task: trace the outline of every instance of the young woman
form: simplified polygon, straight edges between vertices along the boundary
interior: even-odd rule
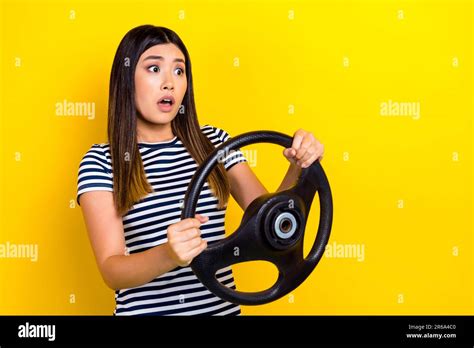
[[[117,50],[111,71],[108,118],[108,143],[92,145],[81,161],[78,176],[77,202],[81,205],[86,226],[98,267],[106,284],[115,291],[116,306],[113,315],[239,315],[241,307],[222,300],[211,293],[201,284],[189,266],[193,258],[203,251],[208,244],[224,238],[224,221],[229,193],[233,196],[242,209],[246,209],[250,202],[267,191],[254,174],[240,151],[232,153],[212,171],[199,196],[195,218],[180,220],[184,194],[196,169],[213,149],[231,137],[222,129],[209,125],[199,126],[195,107],[190,58],[187,49],[176,33],[167,28],[144,25],[130,30],[122,40]],[[294,135],[292,147],[284,150],[283,154],[291,163],[279,190],[287,189],[296,180],[302,168],[323,157],[323,147],[310,132],[299,130]],[[225,285],[235,289],[232,271],[229,267],[218,271],[217,278]]]

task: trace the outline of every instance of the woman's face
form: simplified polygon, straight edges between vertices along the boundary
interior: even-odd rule
[[[135,76],[135,103],[140,117],[153,124],[166,124],[172,121],[178,112],[187,88],[187,80],[185,68],[185,58],[183,54],[177,46],[170,43],[153,46],[146,50],[140,57],[136,67]],[[171,106],[167,103],[159,103],[164,96],[170,96],[174,99]]]

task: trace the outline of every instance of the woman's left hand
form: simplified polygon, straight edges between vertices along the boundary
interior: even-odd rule
[[[301,128],[294,133],[292,145],[290,148],[286,148],[283,152],[284,156],[293,164],[297,165],[298,167],[305,168],[309,167],[313,162],[317,160],[321,161],[323,157],[324,152],[324,148],[323,144],[316,139],[311,132],[306,131]]]

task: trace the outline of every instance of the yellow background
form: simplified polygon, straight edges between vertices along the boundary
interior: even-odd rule
[[[291,294],[267,305],[242,308],[245,314],[473,314],[472,107],[472,1],[148,1],[1,1],[1,80],[0,243],[39,244],[39,261],[0,258],[0,314],[112,314],[115,295],[102,281],[89,244],[80,208],[74,204],[79,161],[92,143],[106,142],[107,104],[109,73],[118,43],[128,30],[143,23],[164,26],[174,29],[187,45],[193,66],[196,102],[200,123],[222,127],[233,136],[249,131],[271,129],[292,135],[298,127],[311,131],[325,146],[324,167],[333,191],[334,219],[330,243],[364,245],[365,259],[324,257],[309,279]],[[257,153],[256,173],[269,190],[276,190],[288,165],[278,146],[266,144],[244,148]],[[261,263],[235,266],[236,285],[245,290],[258,290],[270,285],[276,274],[272,266]],[[64,100],[96,103],[95,118],[55,116],[55,104]],[[420,118],[380,115],[382,101],[419,102]],[[229,233],[238,226],[242,212],[235,202],[230,202],[225,225]],[[317,201],[308,226],[306,244],[314,237],[318,219]]]

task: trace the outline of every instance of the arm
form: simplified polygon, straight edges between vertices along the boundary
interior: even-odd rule
[[[232,195],[241,208],[245,210],[253,200],[262,195],[268,193],[268,191],[260,181],[246,162],[242,162],[233,166],[228,172],[228,176]],[[285,190],[291,187],[295,182],[301,172],[301,168],[291,163],[286,174],[277,191],[277,192]]]
[[[125,255],[125,243],[122,219],[116,212],[113,202],[113,192],[99,191],[91,191],[81,195],[81,205],[89,237],[99,270],[105,283],[113,290],[138,286],[147,283],[156,277],[178,267],[169,256],[166,243],[139,253]]]
[[[208,220],[207,218],[197,214],[198,219],[189,218],[170,225],[167,229],[168,242],[151,248],[141,252],[125,255],[125,244],[122,218],[117,213],[114,205],[112,192],[100,191],[91,191],[81,195],[81,206],[89,237],[99,270],[106,284],[113,290],[136,287],[147,283],[159,276],[179,266],[183,267],[189,265],[193,258],[201,252],[208,245],[201,237],[200,225]]]
[[[282,182],[277,190],[277,192],[283,191],[293,186],[301,173],[301,168],[296,165],[292,163],[291,163],[284,178]]]

